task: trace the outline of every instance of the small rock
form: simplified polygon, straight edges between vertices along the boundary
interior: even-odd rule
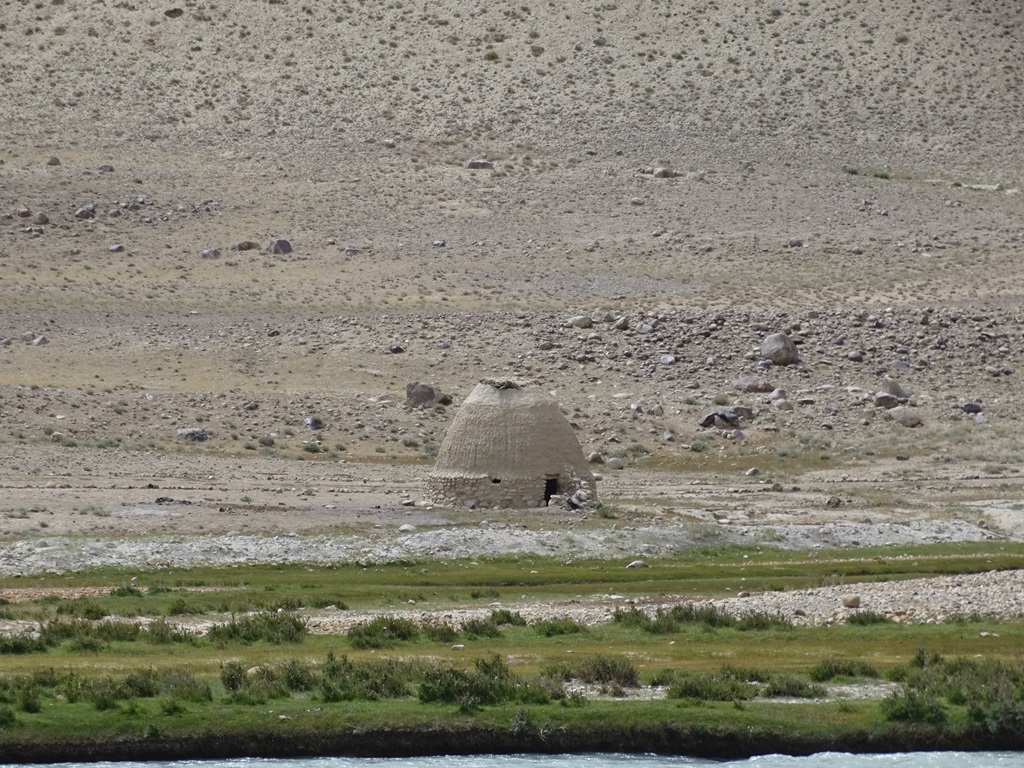
[[[752,467],[745,471],[745,476],[752,477],[756,476],[760,474],[760,470],[756,467]]]
[[[846,359],[850,361],[859,363],[863,362],[864,358],[862,352],[858,350],[850,350],[846,355]]]
[[[78,208],[75,212],[74,216],[78,219],[82,220],[91,219],[95,217],[96,206],[93,204],[88,204]]]
[[[37,212],[32,218],[32,222],[37,225],[45,225],[49,223],[49,218],[45,213],[41,212]]]
[[[776,388],[769,393],[768,399],[772,402],[783,400],[787,399],[787,393],[785,389],[780,388]]]
[[[591,317],[586,315],[578,315],[570,318],[570,326],[584,329],[593,327],[593,321]]]
[[[445,247],[447,242],[443,239],[436,239],[431,242],[432,247]]]
[[[417,531],[416,526],[407,523],[399,527],[399,532],[412,532]]]
[[[389,353],[394,354],[400,354],[405,352],[405,350],[402,346],[397,344],[392,344],[388,348]]]
[[[656,167],[653,172],[653,176],[656,178],[674,178],[679,175],[675,170],[669,167]]]
[[[645,561],[641,560],[635,560],[631,562],[625,567],[632,569],[641,568],[646,568],[650,567]]]
[[[108,251],[114,253],[119,253],[125,251],[125,246],[122,244],[114,244],[108,247]]]
[[[830,496],[825,503],[827,507],[832,508],[837,508],[842,505],[842,501],[839,497],[835,496]]]
[[[749,598],[752,594],[748,591],[740,591],[736,593],[736,597],[739,598]]]
[[[324,425],[322,420],[317,417],[311,416],[304,419],[304,424],[307,429],[313,431],[317,431],[322,429]]]
[[[267,249],[268,253],[276,255],[284,255],[292,252],[292,246],[289,241],[282,239],[275,239],[269,244]]]
[[[794,410],[794,404],[787,399],[779,399],[772,402],[772,406],[777,410],[786,412]]]
[[[659,362],[663,365],[667,365],[666,366],[675,364],[676,360],[675,356],[665,354],[667,355],[663,355],[659,358]]]
[[[596,464],[604,462],[604,456],[599,452],[595,451],[588,454],[586,458],[586,462]]]
[[[48,344],[48,338],[44,335],[40,335],[36,337],[31,341],[32,346],[42,346]]]
[[[630,205],[639,207],[644,205],[644,200],[638,197],[633,197],[630,201]]]
[[[964,404],[960,406],[963,411],[968,414],[977,414],[982,412],[983,408],[982,404],[978,402],[970,402]]]
[[[233,250],[238,251],[242,251],[255,250],[259,248],[258,242],[250,241],[240,241],[232,247]]]
[[[220,257],[220,250],[213,248],[215,249],[207,249],[202,252],[201,257],[204,259],[216,259]]]
[[[56,156],[50,156],[47,161],[47,166],[57,166],[61,165],[60,159]]]
[[[208,440],[208,434],[204,428],[182,428],[177,430],[177,435],[183,439],[189,441],[200,442]]]
[[[846,608],[859,608],[861,604],[861,597],[857,594],[846,594],[841,597],[842,605]]]
[[[464,165],[465,169],[480,170],[494,169],[493,163],[487,159],[481,158],[474,158],[466,161]]]
[[[622,458],[614,457],[607,460],[606,465],[609,469],[614,470],[620,470],[624,469],[624,461]]]
[[[788,248],[799,248],[803,247],[803,241],[798,238],[790,238],[788,241]]]
[[[391,149],[396,148],[397,144],[395,140],[390,138],[382,139],[382,144],[387,148]]]
[[[98,167],[98,172],[103,173],[114,173],[114,167],[110,164],[104,164]]]

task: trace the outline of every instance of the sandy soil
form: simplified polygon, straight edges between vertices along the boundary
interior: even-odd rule
[[[558,530],[563,525],[780,525],[954,520],[1000,536],[1021,537],[1020,428],[1022,198],[1021,5],[1011,1],[952,7],[845,0],[828,5],[715,3],[685,9],[636,1],[535,7],[193,2],[178,7],[128,3],[9,2],[0,5],[0,54],[6,107],[0,115],[0,540],[9,543],[63,534],[119,538],[162,534],[369,533],[399,526],[476,526],[483,520]],[[557,394],[587,453],[625,454],[625,471],[602,471],[601,496],[616,518],[419,507],[431,456],[462,396],[487,375],[531,379]],[[898,380],[922,426],[905,428],[873,399],[885,376]],[[697,425],[720,401],[753,409],[739,440]],[[799,341],[802,365],[762,368],[759,343],[775,330]],[[451,408],[416,410],[403,405],[410,381],[428,381],[455,396]],[[764,394],[736,389],[745,374],[787,390],[794,411],[779,411]],[[204,428],[210,439],[192,444],[176,432]],[[290,241],[289,253],[267,252],[277,237]],[[570,324],[585,313],[593,327]]]

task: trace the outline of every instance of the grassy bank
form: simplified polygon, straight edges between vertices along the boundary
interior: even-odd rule
[[[252,567],[130,573],[110,571],[4,580],[0,617],[28,623],[0,639],[0,755],[5,762],[263,755],[616,750],[731,756],[777,751],[1024,747],[1024,669],[1019,656],[1024,620],[964,615],[941,624],[897,624],[883,614],[861,611],[859,620],[822,627],[794,626],[787,616],[759,614],[735,618],[704,604],[681,601],[660,610],[641,610],[624,599],[609,621],[587,625],[556,609],[605,590],[637,597],[717,595],[740,584],[752,591],[1013,567],[1022,561],[1019,546],[969,546],[797,554],[744,550],[694,552],[643,570],[607,563],[559,563],[537,559],[341,567]],[[306,626],[310,607],[340,615],[365,610],[343,634],[311,634]],[[433,608],[477,606],[477,618],[457,623],[435,612],[424,622],[396,615],[410,603]],[[513,598],[525,594],[556,606],[547,618],[528,620],[515,610]],[[59,597],[57,589],[92,590],[87,596]]]

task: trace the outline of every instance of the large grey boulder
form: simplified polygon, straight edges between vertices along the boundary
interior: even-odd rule
[[[407,405],[412,408],[430,408],[436,405],[446,405],[451,404],[452,400],[450,396],[444,393],[439,389],[429,384],[418,382],[412,382],[407,385],[406,391],[407,397]]]
[[[761,346],[761,356],[771,361],[774,365],[783,366],[796,364],[800,362],[799,350],[790,338],[783,332],[771,334],[764,339]]]

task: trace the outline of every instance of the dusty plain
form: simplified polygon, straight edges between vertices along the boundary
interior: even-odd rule
[[[1,0],[0,19],[0,564],[5,574],[82,564],[26,560],[23,544],[43,550],[79,536],[118,541],[239,535],[298,538],[342,534],[392,542],[406,523],[423,532],[479,531],[483,521],[508,531],[654,531],[596,553],[625,560],[685,544],[657,530],[684,531],[691,542],[808,546],[1023,537],[1021,475],[1024,182],[1024,8],[1013,0],[954,3],[904,0],[504,3],[346,2],[88,3]],[[557,395],[586,452],[625,458],[624,470],[596,469],[605,512],[448,510],[422,505],[430,459],[461,399],[483,377],[530,379]],[[760,341],[777,330],[799,340],[800,365],[762,367]],[[920,426],[905,427],[873,399],[886,376],[898,381]],[[455,405],[421,410],[405,406],[405,387],[425,381],[453,395]],[[752,408],[739,437],[697,421],[722,406]],[[793,411],[736,387],[743,375],[786,389]],[[183,440],[178,429],[205,429],[204,442]],[[267,251],[279,237],[292,245],[288,254]]]

